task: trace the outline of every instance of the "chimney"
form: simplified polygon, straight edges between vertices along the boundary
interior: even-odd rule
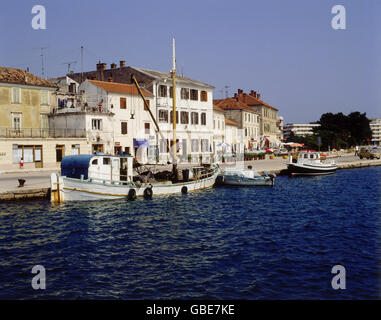
[[[256,97],[256,92],[253,90],[251,90],[250,93],[250,95],[254,97],[255,99]]]
[[[238,97],[237,93],[234,93],[234,98],[237,98]]]
[[[117,65],[114,63],[111,64],[111,69],[116,69]]]
[[[125,67],[126,63],[126,61],[125,60],[121,60],[120,63],[120,68]]]
[[[112,77],[109,77],[108,80],[108,82],[113,82],[113,81]]]
[[[260,100],[260,95],[261,97],[260,93],[257,93],[257,99]]]
[[[242,95],[243,94],[243,90],[242,89],[238,89],[238,95]]]
[[[101,63],[99,60],[99,63],[95,66],[97,67],[97,71],[101,71],[105,70],[107,65],[106,63]]]

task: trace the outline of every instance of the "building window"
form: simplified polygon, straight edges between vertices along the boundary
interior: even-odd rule
[[[201,139],[201,152],[208,152],[209,143],[208,139]]]
[[[56,145],[56,162],[61,162],[63,157],[64,157],[64,152],[65,146],[63,145]]]
[[[13,88],[11,89],[12,97],[12,103],[21,103],[21,88]]]
[[[173,123],[173,111],[170,111],[170,123]],[[176,111],[176,124],[180,123],[179,122],[178,111]]]
[[[161,139],[160,142],[160,153],[167,153],[169,152],[168,143],[168,139],[166,140]]]
[[[201,91],[200,94],[200,99],[201,101],[205,101],[206,103],[207,99],[207,92],[205,91]]]
[[[181,124],[189,124],[189,113],[185,111],[181,111],[180,115],[181,119]]]
[[[110,162],[110,158],[103,157],[103,165],[110,165],[111,161]]]
[[[49,105],[49,91],[47,90],[41,90],[40,93],[40,104],[43,105]]]
[[[150,132],[150,123],[145,123],[145,134],[148,134],[149,136]]]
[[[163,85],[160,85],[159,88],[159,97],[167,97],[167,86]]]
[[[127,122],[121,122],[121,133],[122,135],[126,135],[127,133]]]
[[[164,110],[162,109],[160,110],[159,111],[159,122],[163,122],[168,123],[168,110]]]
[[[79,155],[80,153],[80,146],[79,144],[75,144],[73,145],[72,146],[72,155]]]
[[[198,139],[192,139],[191,142],[191,151],[194,152],[199,152],[199,143]]]
[[[169,87],[169,94],[170,98],[173,98],[173,87],[171,87],[173,86]]]
[[[206,125],[206,113],[201,113],[201,125]]]
[[[100,130],[104,129],[102,127],[102,119],[92,119],[92,130]]]
[[[120,109],[126,109],[127,107],[126,102],[126,98],[120,98]]]
[[[181,88],[181,99],[185,100],[189,100],[189,89],[185,88]]]
[[[22,113],[12,113],[12,129],[20,131],[22,127]]]
[[[150,100],[147,100],[146,98],[146,100],[148,107],[148,108],[147,107],[145,103],[144,104],[144,110],[148,111],[148,109],[149,107],[150,109]]]
[[[198,101],[198,90],[194,89],[191,89],[190,92],[190,99],[196,101]]]
[[[194,125],[198,125],[199,121],[198,113],[196,112],[191,112],[191,124]]]

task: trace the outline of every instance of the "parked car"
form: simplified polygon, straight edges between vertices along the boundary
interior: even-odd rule
[[[378,151],[377,153],[377,149],[373,149],[361,148],[358,154],[359,158],[362,159],[364,158],[369,159],[373,159],[375,158],[380,159],[381,157],[381,155]]]

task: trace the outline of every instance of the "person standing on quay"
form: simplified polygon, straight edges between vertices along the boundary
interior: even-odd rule
[[[23,169],[24,167],[23,157],[21,157],[20,162],[20,168]]]
[[[359,155],[358,154],[359,148],[357,144],[355,147],[355,156]]]

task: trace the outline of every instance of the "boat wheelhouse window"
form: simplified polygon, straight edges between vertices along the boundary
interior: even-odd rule
[[[103,158],[103,165],[109,165],[110,163],[110,158]]]
[[[91,164],[94,165],[98,165],[98,159],[93,159],[95,160],[92,160]]]
[[[310,156],[310,159],[314,159],[314,155],[312,153]]]
[[[308,159],[308,154],[304,154],[304,158],[307,159]]]

